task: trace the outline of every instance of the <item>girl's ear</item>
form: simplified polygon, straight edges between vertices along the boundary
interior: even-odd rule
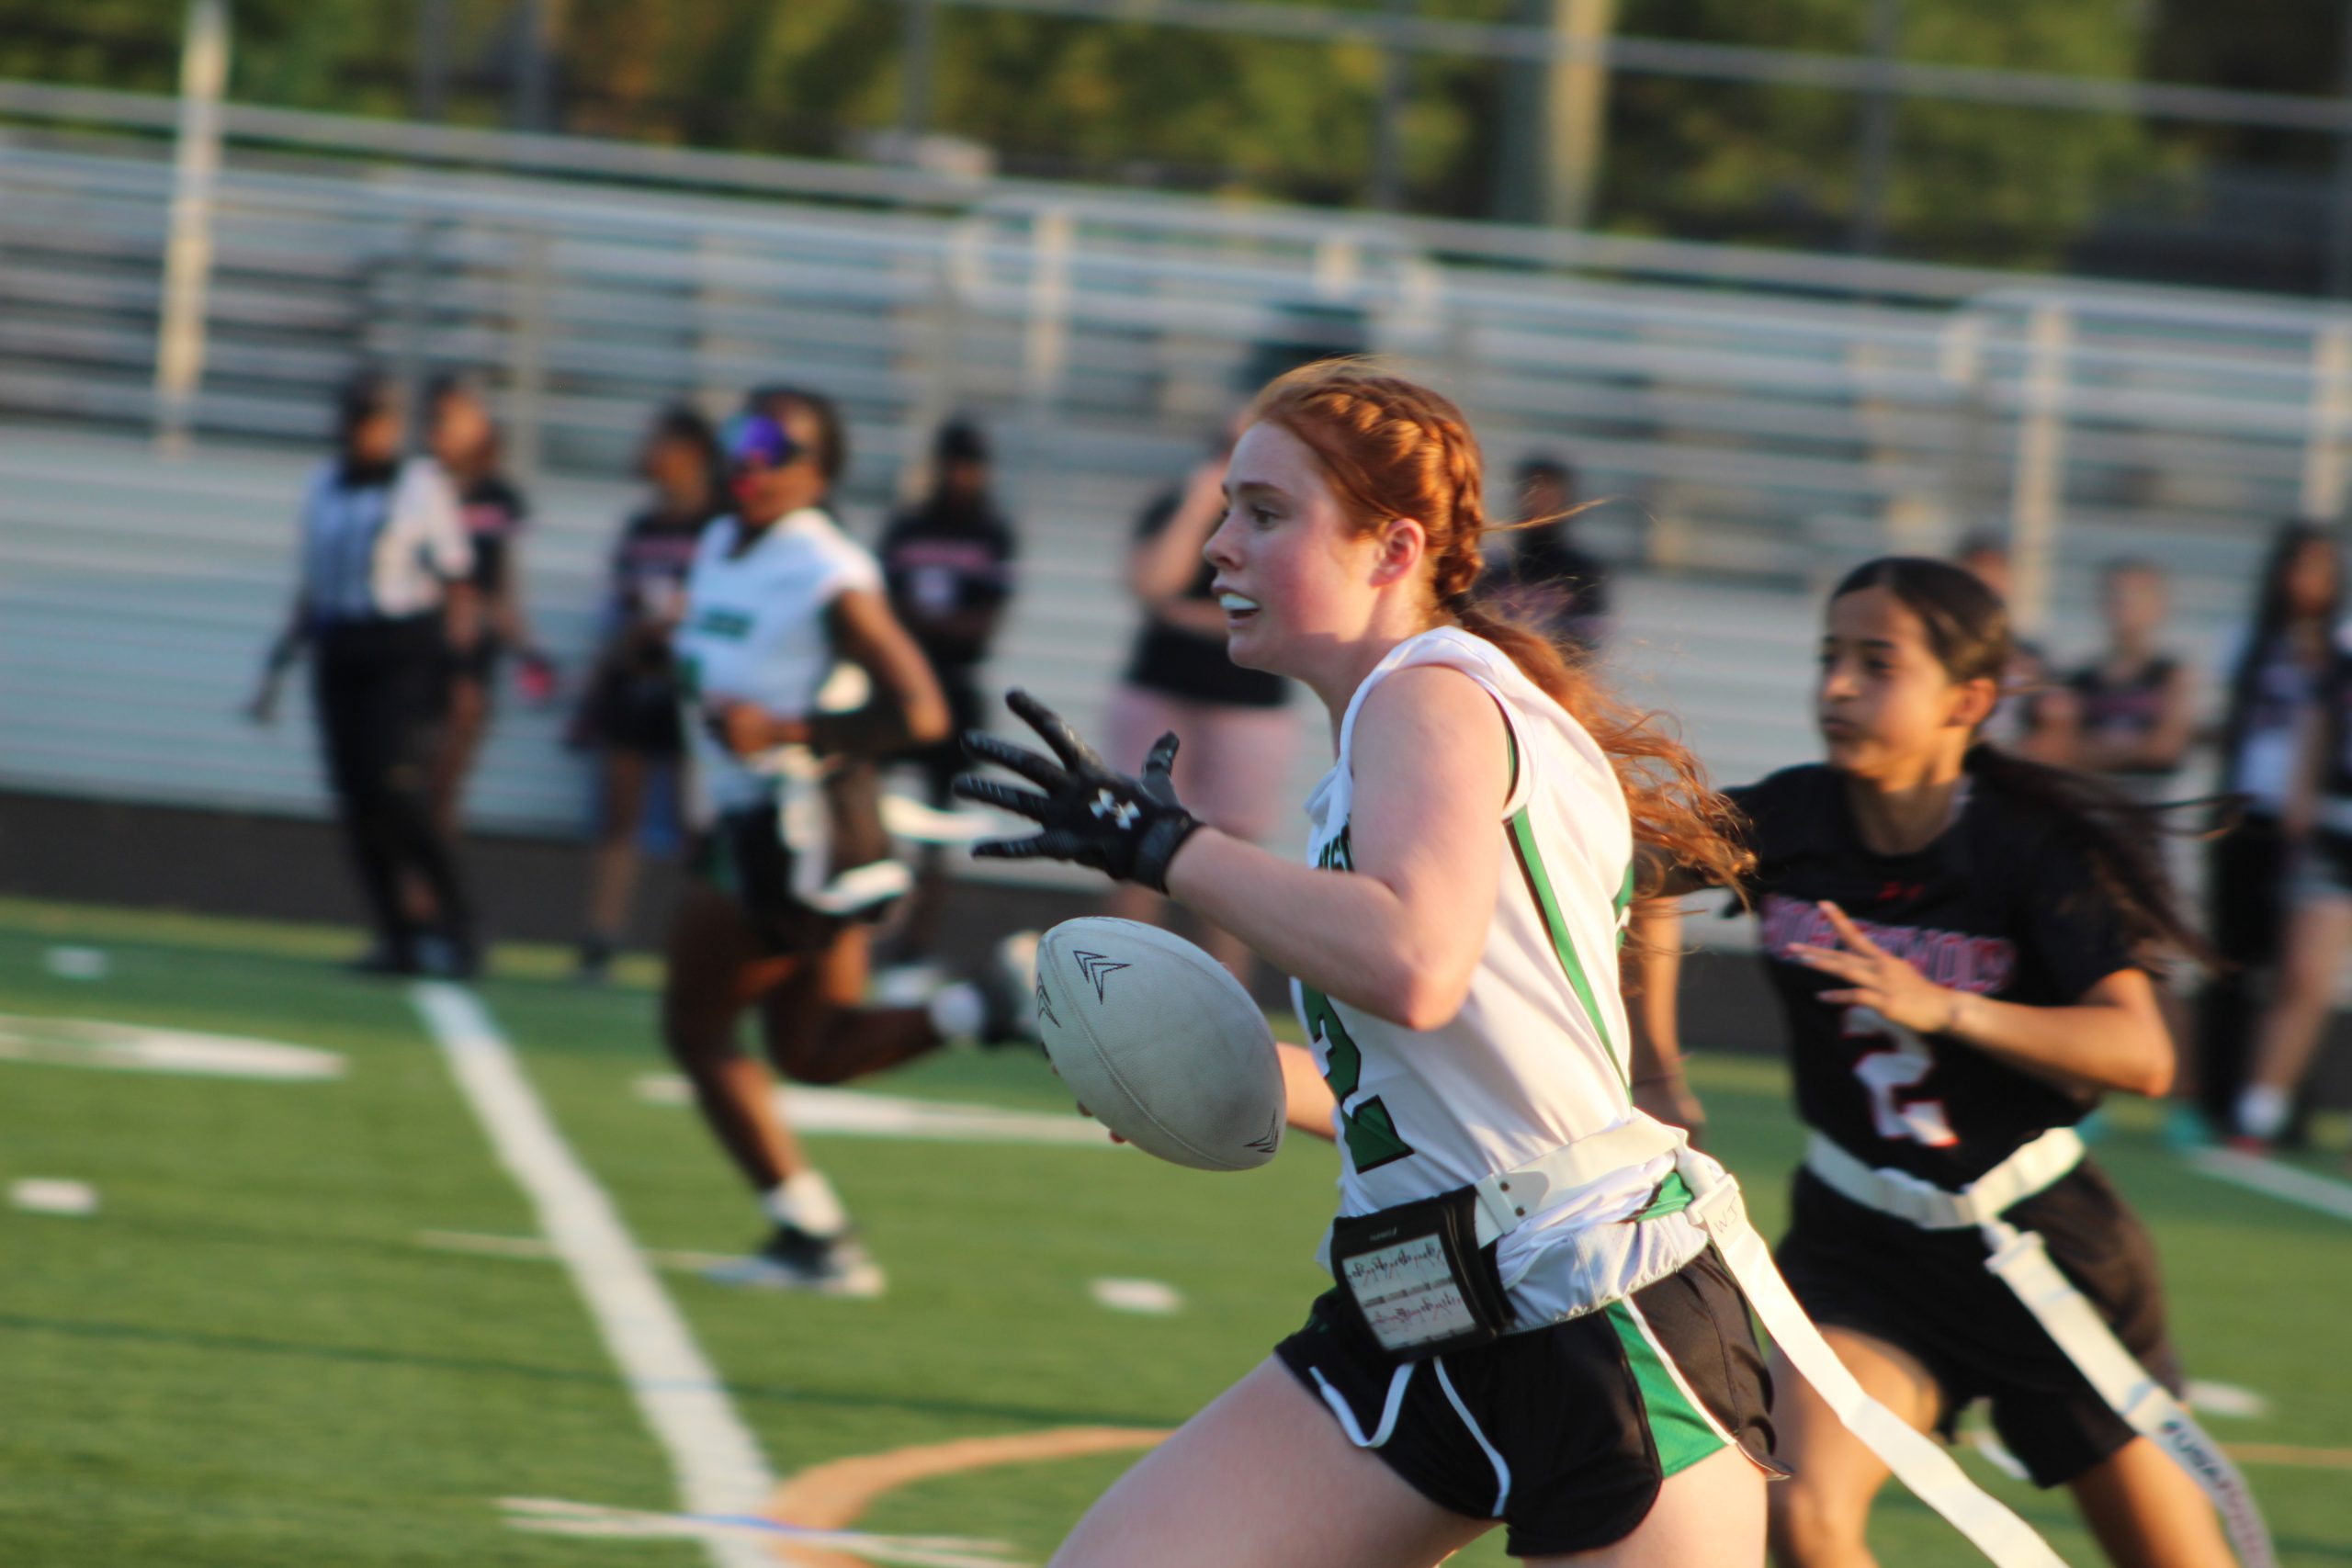
[[[1988,720],[2000,700],[2000,682],[1990,677],[1980,677],[1959,684],[1951,721],[1956,726],[1972,731]]]
[[[1395,517],[1385,525],[1380,536],[1380,547],[1371,578],[1373,586],[1384,588],[1398,581],[1410,581],[1421,566],[1427,551],[1427,535],[1418,520]]]

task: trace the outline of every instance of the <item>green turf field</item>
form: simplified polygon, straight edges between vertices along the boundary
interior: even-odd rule
[[[542,1258],[448,1250],[420,1236],[531,1238],[533,1212],[473,1118],[405,990],[334,973],[349,934],[0,903],[0,1189],[31,1178],[82,1180],[97,1190],[92,1215],[0,1211],[0,1564],[580,1564],[583,1568],[684,1568],[708,1560],[692,1540],[540,1535],[514,1528],[500,1500],[525,1497],[662,1515],[678,1506],[669,1469],[563,1268]],[[730,1292],[682,1270],[660,1276],[776,1475],[957,1439],[1173,1425],[1264,1355],[1318,1287],[1310,1254],[1330,1201],[1331,1151],[1301,1139],[1263,1172],[1209,1177],[1097,1146],[922,1142],[817,1134],[810,1140],[891,1274],[887,1300],[835,1302]],[[2243,1455],[2290,1564],[2352,1563],[2352,1223],[2216,1182],[2162,1152],[2148,1107],[2121,1106],[2099,1151],[2164,1247],[2178,1337],[2194,1375],[2255,1391],[2268,1413],[2211,1422]],[[644,1098],[639,1080],[662,1071],[646,990],[569,988],[552,954],[500,954],[502,977],[478,987],[571,1148],[648,1250],[724,1253],[756,1238],[757,1216],[684,1108]],[[877,1491],[856,1526],[890,1538],[947,1536],[1001,1543],[1005,1562],[1041,1562],[1075,1516],[1129,1461],[1114,1453],[961,1471]],[[93,1020],[275,1041],[342,1054],[342,1077],[280,1082],[94,1066],[70,1048],[10,1052],[49,1019]],[[1775,1066],[1732,1057],[1699,1063],[1717,1151],[1744,1177],[1768,1235],[1798,1142]],[[879,1092],[1043,1111],[1068,1104],[1036,1059],[954,1053],[872,1086]],[[1939,1520],[1892,1493],[1875,1528],[1883,1562],[1924,1568],[1978,1561]],[[2072,1562],[2098,1561],[2064,1504],[1994,1478]],[[1108,1311],[1089,1292],[1102,1278],[1156,1280],[1182,1293],[1173,1316]],[[55,973],[61,945],[101,953],[100,977]],[[1455,1561],[1503,1562],[1489,1544]]]

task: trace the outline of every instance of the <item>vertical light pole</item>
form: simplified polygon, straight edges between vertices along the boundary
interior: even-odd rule
[[[1517,60],[1506,67],[1494,216],[1506,220],[1577,229],[1590,224],[1605,146],[1607,93],[1610,81],[1606,45],[1614,27],[1616,0],[1520,0],[1515,18],[1521,27],[1545,28],[1555,47],[1547,57]]]
[[[1875,79],[1862,99],[1855,193],[1849,245],[1857,254],[1875,254],[1883,245],[1885,209],[1891,181],[1896,99],[1885,78],[1896,57],[1900,32],[1900,0],[1872,0],[1868,48]]]
[[[517,130],[547,133],[557,129],[555,62],[563,20],[563,0],[521,0],[512,116]]]
[[[451,39],[451,0],[419,0],[413,97],[413,116],[423,122],[438,122],[447,117]]]
[[[211,224],[221,139],[221,105],[229,65],[230,42],[226,0],[191,0],[184,45],[175,170],[157,345],[154,418],[157,446],[175,457],[187,451],[195,396],[201,380],[206,338],[206,299],[212,256]]]
[[[2338,133],[2326,248],[2326,292],[2335,299],[2352,297],[2352,130]],[[2352,107],[2352,0],[2344,6],[2342,51],[2339,71],[2339,96]]]
[[[1393,211],[1402,208],[1404,186],[1402,121],[1409,96],[1411,56],[1401,41],[1392,37],[1384,46],[1382,77],[1375,114],[1371,205],[1378,210]],[[1392,23],[1404,21],[1409,15],[1411,0],[1386,0],[1385,14]]]
[[[933,81],[937,16],[937,0],[905,0],[901,39],[902,73],[899,130],[908,145],[903,155],[911,156],[913,141],[929,132],[934,90]]]

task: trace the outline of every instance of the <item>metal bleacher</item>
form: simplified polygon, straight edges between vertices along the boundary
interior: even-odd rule
[[[648,410],[682,396],[721,409],[751,381],[787,378],[832,391],[854,422],[847,520],[869,534],[943,414],[976,413],[995,434],[1006,500],[1023,525],[1023,586],[996,673],[1085,715],[1098,706],[1135,624],[1118,566],[1136,507],[1182,471],[1268,344],[1374,349],[1453,391],[1482,431],[1493,475],[1539,449],[1572,457],[1602,506],[1582,526],[1621,570],[1625,678],[1674,708],[1718,774],[1736,779],[1810,753],[1804,703],[1815,596],[1828,576],[1867,552],[1942,548],[1966,526],[2032,528],[2052,571],[2026,611],[2062,656],[2086,650],[2096,563],[2125,548],[2175,568],[2182,643],[2203,655],[2243,604],[2262,535],[2279,515],[2341,508],[2352,413],[2352,314],[2304,304],[2092,288],[2056,280],[1212,203],[230,108],[228,153],[212,197],[206,362],[187,450],[166,455],[153,439],[160,280],[175,190],[166,101],[0,85],[0,784],[23,788],[308,814],[324,807],[304,724],[257,733],[232,716],[289,584],[293,498],[322,437],[329,389],[360,362],[486,374],[537,514],[526,553],[530,605],[551,647],[576,663],[593,630],[603,553],[631,497],[626,466]],[[473,794],[474,820],[511,831],[566,832],[582,819],[584,772],[557,744],[560,716],[506,703]],[[1301,793],[1329,745],[1302,703]]]

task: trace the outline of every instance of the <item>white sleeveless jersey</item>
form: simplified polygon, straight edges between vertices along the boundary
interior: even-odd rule
[[[1455,627],[1426,632],[1395,648],[1357,690],[1342,720],[1337,761],[1308,800],[1310,863],[1351,870],[1352,740],[1366,697],[1386,675],[1418,665],[1440,665],[1464,672],[1495,698],[1510,725],[1515,776],[1493,840],[1502,869],[1485,948],[1460,1013],[1439,1029],[1413,1032],[1294,982],[1295,1003],[1338,1101],[1334,1121],[1342,1155],[1340,1213],[1353,1216],[1435,1195],[1508,1170],[1630,1119],[1629,1030],[1618,982],[1618,953],[1632,892],[1633,840],[1626,801],[1607,757],[1577,721],[1524,675],[1501,649]],[[1653,1202],[1674,1163],[1663,1156],[1596,1184],[1585,1200],[1545,1213],[1501,1240],[1498,1260],[1522,1325],[1590,1311],[1680,1267],[1704,1245],[1697,1227],[1681,1219],[1622,1224]]]
[[[880,592],[883,580],[875,559],[822,510],[810,506],[781,517],[739,555],[734,552],[741,525],[730,516],[711,524],[701,536],[688,578],[685,606],[672,640],[689,698],[749,701],[783,717],[802,717],[815,709],[818,692],[836,661],[825,613],[835,598],[854,589]],[[706,823],[711,813],[759,807],[773,797],[774,783],[755,773],[691,716],[685,728],[693,764],[695,820]]]

